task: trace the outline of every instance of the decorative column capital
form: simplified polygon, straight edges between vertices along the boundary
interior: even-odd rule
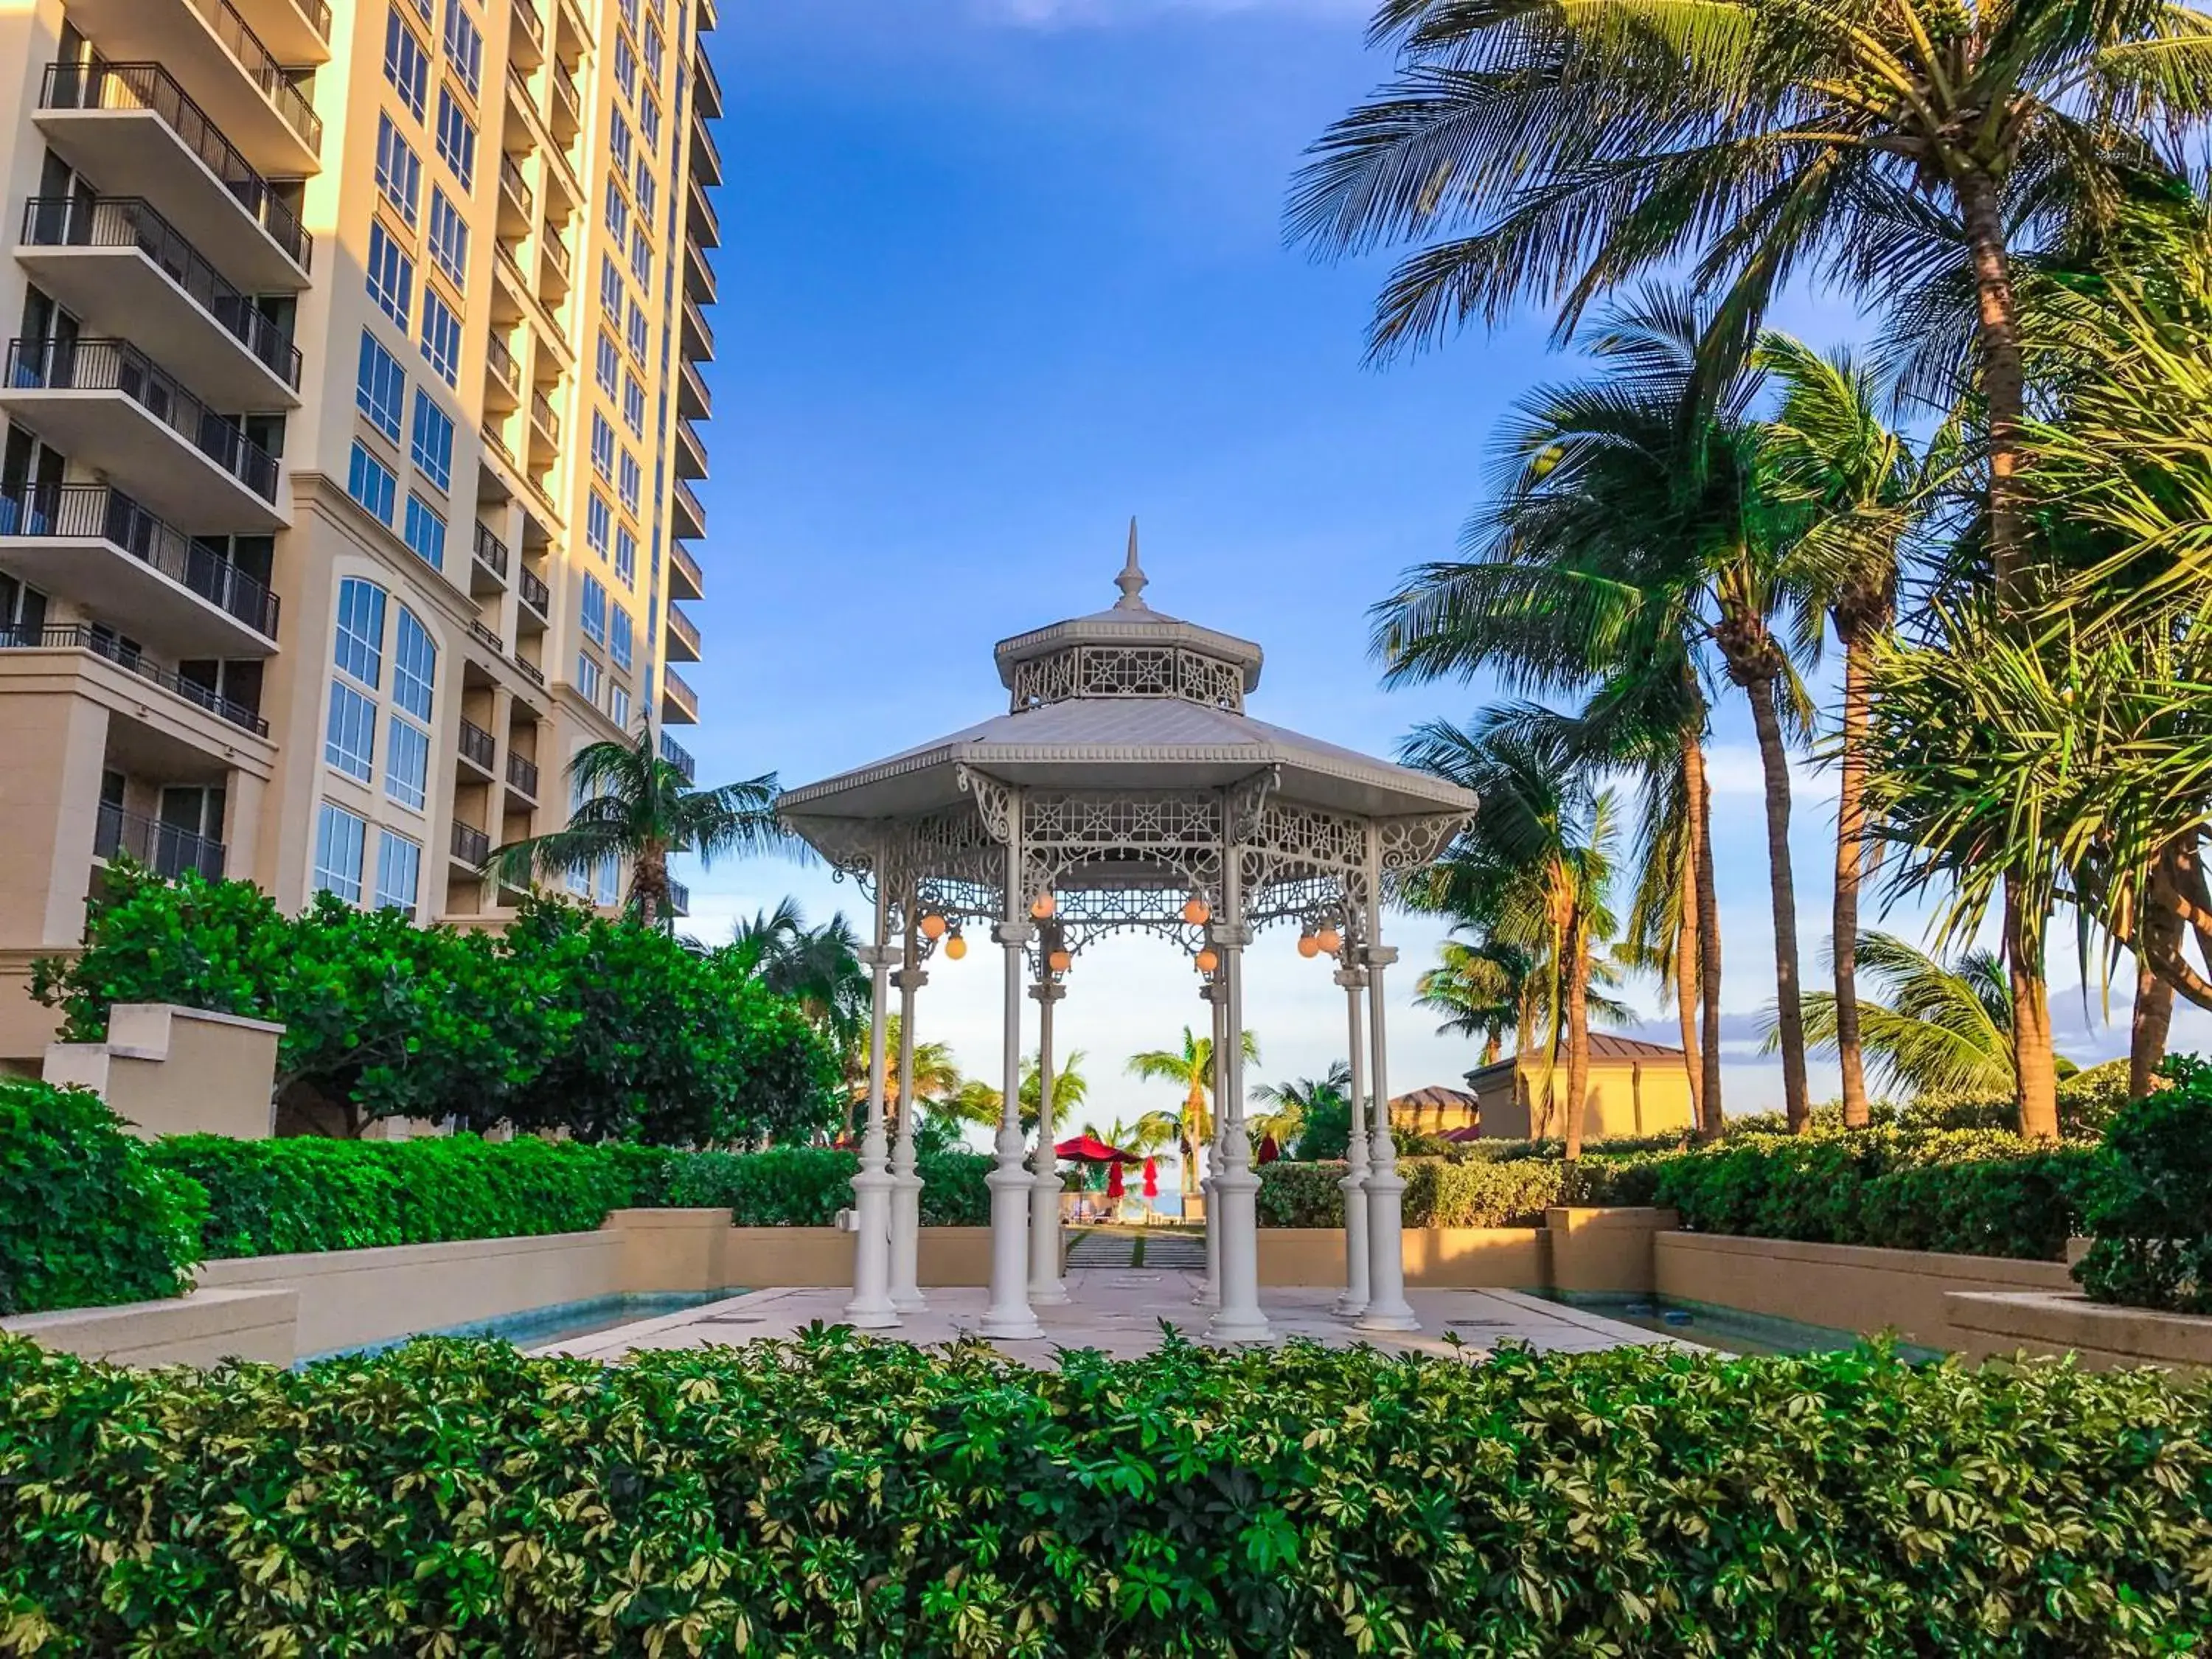
[[[1361,953],[1362,963],[1369,969],[1383,969],[1394,964],[1400,959],[1400,952],[1395,946],[1377,945],[1365,947]]]
[[[929,976],[927,971],[918,967],[911,968],[902,966],[894,969],[890,977],[892,986],[902,992],[917,991],[927,985]]]
[[[1207,942],[1218,950],[1241,950],[1251,945],[1255,935],[1253,927],[1245,923],[1216,920],[1209,924],[1206,932]]]
[[[1066,996],[1066,986],[1056,981],[1033,983],[1029,988],[1028,994],[1042,1005],[1048,1005],[1062,1000]]]
[[[902,946],[863,944],[854,946],[854,957],[860,965],[872,970],[895,969],[903,961],[903,950]]]
[[[1335,984],[1351,993],[1364,988],[1368,982],[1366,973],[1362,968],[1353,966],[1338,969],[1332,976]]]
[[[1227,987],[1217,980],[1209,979],[1201,983],[1199,992],[1201,1000],[1218,1006],[1225,1004],[1227,998]]]
[[[1036,924],[1025,919],[1018,921],[1002,921],[994,925],[993,937],[1000,945],[1011,947],[1025,947],[1035,939],[1037,931]]]

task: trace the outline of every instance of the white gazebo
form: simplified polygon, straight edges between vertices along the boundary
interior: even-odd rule
[[[1002,641],[995,653],[1011,710],[965,730],[783,795],[787,825],[872,896],[873,933],[861,956],[873,979],[869,1101],[855,1192],[852,1323],[881,1329],[927,1306],[916,1280],[920,1199],[910,1093],[915,1001],[931,953],[965,954],[967,928],[987,926],[1005,954],[1003,1101],[992,1187],[993,1278],[981,1333],[1000,1340],[1041,1337],[1034,1307],[1064,1301],[1052,1093],[1051,1018],[1074,957],[1103,934],[1136,928],[1163,935],[1194,963],[1212,1013],[1217,1109],[1206,1208],[1208,1334],[1220,1340],[1260,1340],[1269,1329],[1258,1300],[1256,1188],[1244,1115],[1243,954],[1260,927],[1297,921],[1302,955],[1334,954],[1347,1000],[1353,1101],[1346,1192],[1347,1283],[1337,1310],[1370,1332],[1416,1328],[1404,1291],[1400,1240],[1402,1188],[1388,1113],[1366,1110],[1366,1100],[1388,1101],[1384,974],[1397,953],[1382,942],[1382,896],[1390,874],[1428,863],[1475,811],[1475,799],[1451,783],[1255,720],[1244,710],[1263,664],[1258,645],[1157,612],[1145,604],[1134,526],[1113,607]],[[1038,1004],[1041,1109],[1032,1152],[1019,1119],[1024,991]],[[885,1096],[888,992],[896,987],[902,1011],[896,1141],[889,1139]]]

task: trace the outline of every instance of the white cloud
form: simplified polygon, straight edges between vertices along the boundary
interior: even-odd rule
[[[1759,753],[1753,744],[1724,742],[1709,744],[1706,763],[1710,787],[1715,797],[1744,797],[1764,799],[1765,775]],[[1789,760],[1793,801],[1834,802],[1838,793],[1838,776],[1832,769],[1816,766],[1802,755],[1793,754]]]

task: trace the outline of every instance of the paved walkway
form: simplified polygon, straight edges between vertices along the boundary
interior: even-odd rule
[[[1280,1286],[1263,1291],[1261,1301],[1277,1340],[1297,1335],[1340,1346],[1365,1340],[1383,1349],[1443,1354],[1481,1352],[1500,1340],[1512,1339],[1544,1350],[1583,1351],[1667,1342],[1670,1339],[1583,1311],[1512,1291],[1415,1290],[1407,1296],[1423,1325],[1419,1333],[1370,1336],[1332,1315],[1333,1289]],[[1046,1340],[1000,1344],[1008,1355],[1039,1364],[1049,1363],[1054,1348],[1099,1348],[1121,1358],[1135,1358],[1158,1346],[1163,1322],[1194,1340],[1202,1340],[1209,1310],[1194,1303],[1203,1285],[1201,1243],[1200,1271],[1079,1268],[1068,1273],[1069,1304],[1036,1310]],[[815,1322],[839,1323],[849,1292],[843,1288],[766,1289],[550,1346],[543,1351],[615,1360],[637,1350],[685,1348],[791,1337]],[[988,1291],[978,1286],[930,1291],[928,1310],[907,1316],[899,1328],[878,1334],[927,1345],[971,1335],[988,1305]]]

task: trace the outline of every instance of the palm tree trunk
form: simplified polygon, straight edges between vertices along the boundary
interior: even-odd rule
[[[2137,1100],[2148,1096],[2165,1054],[2174,1003],[2175,989],[2152,969],[2146,958],[2138,957],[2136,990],[2131,1019],[2128,1099]]]
[[[1837,1037],[1841,1070],[1841,1103],[1845,1126],[1863,1127],[1869,1122],[1856,984],[1856,948],[1863,870],[1865,745],[1869,714],[1870,690],[1864,637],[1845,637],[1844,650],[1841,764],[1832,933]]]
[[[2042,969],[2042,919],[2030,916],[2008,884],[2004,919],[2004,951],[2014,1001],[2014,1034],[2020,1133],[2032,1139],[2057,1140],[2058,1133],[2056,1103],[2056,1080],[2046,981]]]
[[[1587,995],[1590,965],[1583,922],[1579,916],[1568,931],[1570,952],[1566,989],[1567,1065],[1565,1139],[1565,1157],[1571,1161],[1577,1159],[1582,1152],[1583,1121],[1586,1114],[1589,1047],[1587,1016]]]
[[[1988,538],[1999,608],[2007,611],[2017,601],[2022,540],[2018,499],[2025,377],[2014,295],[2010,282],[2002,209],[1995,181],[1978,171],[1960,182],[1959,191],[1977,289],[1979,375],[1985,405],[1990,475],[1988,489]]]
[[[1698,933],[1698,968],[1703,1004],[1703,1031],[1699,1048],[1702,1070],[1700,1137],[1708,1140],[1718,1138],[1723,1125],[1721,1070],[1722,939],[1719,927],[1717,878],[1711,836],[1711,791],[1703,754],[1704,704],[1698,698],[1696,724],[1684,727],[1683,754],[1696,874],[1696,912]]]
[[[1674,978],[1685,1066],[1692,1106],[1692,1121],[1702,1135],[1705,1121],[1703,1100],[1703,1066],[1697,1027],[1697,1006],[1699,939],[1697,911],[1696,848],[1694,836],[1686,833],[1679,902],[1680,909],[1674,949]]]
[[[632,880],[637,900],[641,924],[649,928],[654,926],[665,907],[668,880],[665,854],[657,847],[648,844],[640,848],[635,857]]]
[[[1747,686],[1759,746],[1764,776],[1777,975],[1778,1018],[1788,1123],[1793,1133],[1803,1130],[1809,1117],[1793,870],[1789,839],[1791,800],[1787,756],[1776,705],[1776,686],[1771,679],[1759,679]]]

